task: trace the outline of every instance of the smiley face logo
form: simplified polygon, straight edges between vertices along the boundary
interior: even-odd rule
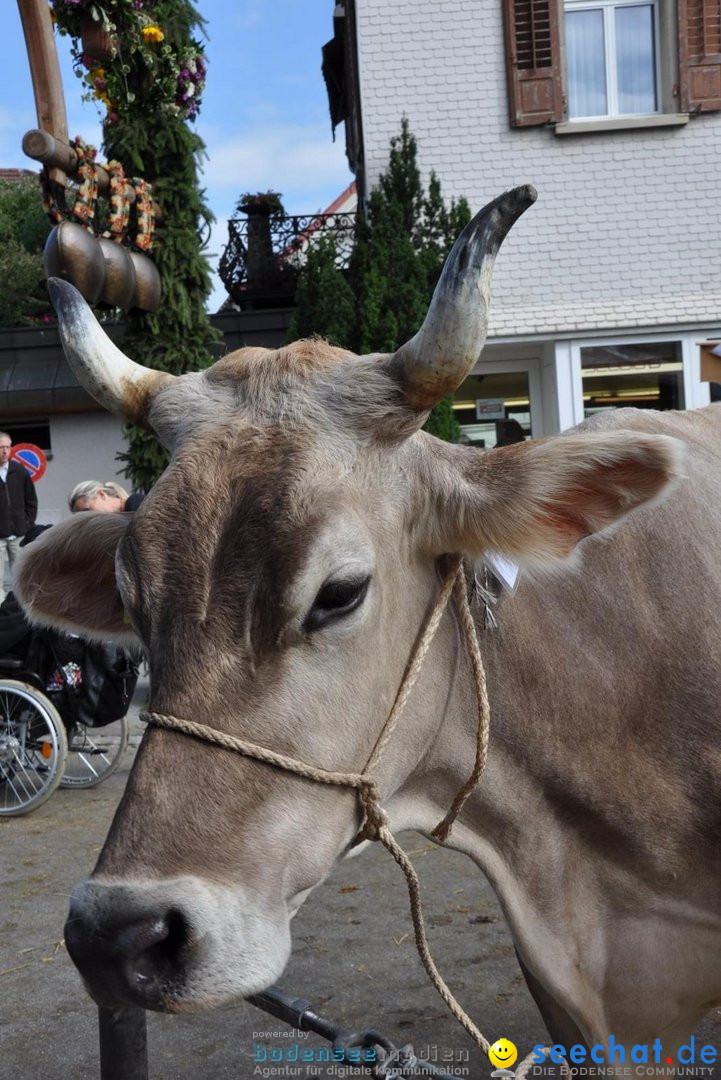
[[[491,1062],[496,1066],[500,1068],[510,1068],[515,1062],[517,1058],[517,1048],[513,1043],[504,1038],[500,1038],[489,1048],[488,1055]]]

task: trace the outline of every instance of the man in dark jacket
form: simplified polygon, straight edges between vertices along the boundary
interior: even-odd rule
[[[0,432],[0,599],[5,597],[4,583],[6,570],[6,563],[13,564],[17,555],[21,539],[35,523],[37,512],[37,498],[34,486],[26,469],[17,462],[10,460],[12,441],[10,436],[4,432]]]

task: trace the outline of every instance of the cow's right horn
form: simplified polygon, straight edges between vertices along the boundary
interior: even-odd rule
[[[527,185],[506,192],[483,208],[465,228],[457,240],[445,264],[422,326],[416,335],[396,352],[391,361],[393,375],[400,384],[406,399],[413,409],[424,412],[457,388],[468,374],[483,348],[487,329],[491,274],[496,254],[503,240],[516,220],[536,199],[536,190]]]
[[[48,278],[47,288],[58,317],[60,336],[67,359],[75,375],[85,390],[110,412],[138,425],[147,426],[147,414],[151,403],[160,386],[174,378],[171,374],[147,368],[131,360],[112,342],[95,318],[89,306],[75,287],[62,279]]]

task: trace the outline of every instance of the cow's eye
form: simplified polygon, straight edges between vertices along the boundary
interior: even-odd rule
[[[326,582],[319,591],[304,624],[305,631],[314,631],[342,618],[361,605],[366,595],[370,581],[370,576],[366,577]]]

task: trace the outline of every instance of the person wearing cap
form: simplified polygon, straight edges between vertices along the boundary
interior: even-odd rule
[[[21,540],[35,523],[38,505],[34,486],[27,471],[22,464],[11,459],[12,439],[6,432],[0,432],[0,599],[5,597],[4,583],[7,566],[11,567],[17,556]]]

